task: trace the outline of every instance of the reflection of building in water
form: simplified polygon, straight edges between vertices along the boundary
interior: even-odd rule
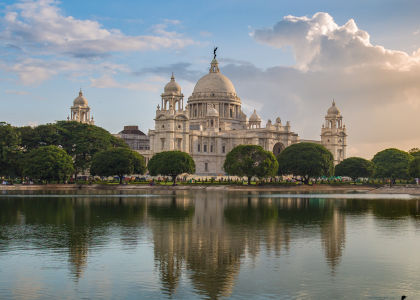
[[[256,198],[230,201],[226,194],[205,192],[207,193],[195,193],[194,209],[192,214],[188,213],[192,204],[183,200],[166,199],[166,208],[162,207],[165,203],[160,200],[158,205],[150,202],[148,212],[150,219],[149,223],[153,233],[155,258],[163,286],[164,292],[170,294],[174,293],[182,275],[182,271],[185,267],[188,276],[197,290],[201,293],[212,299],[230,295],[240,268],[241,258],[248,254],[253,258],[259,254],[261,244],[265,244],[268,250],[273,249],[278,255],[282,247],[288,248],[290,236],[284,226],[278,223],[276,216],[276,207],[267,199],[262,200]],[[175,215],[166,213],[170,210],[179,212]]]
[[[321,228],[321,238],[327,262],[331,267],[333,271],[338,264],[342,255],[343,250],[345,245],[345,217],[340,211],[340,210],[334,207],[332,218],[322,223]]]
[[[173,294],[178,284],[181,274],[182,265],[187,269],[194,286],[203,294],[213,299],[225,295],[229,295],[233,286],[234,279],[239,270],[240,258],[244,251],[244,241],[239,239],[231,239],[232,234],[224,231],[223,208],[225,204],[225,200],[221,198],[217,199],[208,199],[205,195],[203,200],[195,201],[195,206],[192,213],[188,213],[191,208],[190,203],[183,200],[173,199],[167,201],[166,206],[173,211],[177,211],[177,214],[166,214],[167,210],[162,207],[162,199],[159,208],[149,206],[150,224],[153,234],[155,258],[157,262],[165,292]]]

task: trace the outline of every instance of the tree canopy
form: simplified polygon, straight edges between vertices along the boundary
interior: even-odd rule
[[[397,149],[393,148],[389,148],[384,150],[377,153],[372,160],[374,164],[374,176],[378,178],[385,178],[390,179],[390,184],[398,178],[404,179],[409,177],[409,167],[410,161],[414,158],[410,154],[404,151]]]
[[[121,147],[128,148],[124,141],[112,135],[107,131],[100,127],[88,124],[84,124],[79,122],[60,121],[56,124],[59,135],[59,144],[73,157],[76,171],[78,173],[83,171],[89,169],[93,157],[97,152],[109,149],[113,147]]]
[[[243,176],[247,176],[248,180],[249,185],[253,176],[260,178],[262,178],[276,175],[278,168],[278,163],[273,153],[265,150],[260,146],[256,145],[239,145],[232,149],[227,155],[223,167],[226,173],[230,175]]]
[[[53,180],[59,182],[65,182],[74,171],[74,168],[72,158],[62,149],[53,145],[48,146],[43,146],[32,150],[26,155],[24,159],[23,174],[29,178],[43,180],[49,182]]]
[[[28,126],[20,127],[13,127],[4,123],[0,130],[4,131],[0,136],[0,142],[7,146],[8,152],[9,157],[8,161],[12,166],[1,168],[2,172],[10,176],[15,176],[20,174],[21,167],[20,164],[23,154],[40,147],[44,146],[53,145],[58,146],[65,150],[73,159],[76,174],[89,169],[94,154],[100,151],[109,149],[115,147],[128,147],[123,140],[114,136],[104,129],[97,126],[71,121],[58,121],[58,123],[41,125],[33,128]],[[18,149],[16,154],[12,160],[10,153],[11,148]],[[10,139],[10,134],[13,134],[15,140]],[[0,164],[4,161],[0,156]],[[2,147],[3,150],[7,149]]]
[[[371,161],[358,157],[352,157],[345,159],[335,167],[335,176],[347,176],[355,180],[361,177],[368,177],[372,176],[373,172],[373,164]]]
[[[113,176],[115,175],[119,177],[120,185],[124,176],[124,175],[137,174],[142,174],[146,171],[146,167],[144,157],[131,149],[120,147],[110,149],[98,152],[93,156],[92,163],[90,169],[91,175],[108,176]]]
[[[413,161],[412,159],[409,166],[409,175],[414,178],[420,178],[420,156],[418,157],[414,157]]]
[[[410,149],[408,153],[414,157],[420,157],[420,149],[418,148],[413,148],[411,149]]]
[[[289,146],[279,154],[277,158],[279,165],[279,175],[288,175],[299,176],[304,183],[308,183],[310,178],[324,176],[331,176],[333,173],[334,164],[333,163],[333,155],[323,145],[307,142],[294,144]]]
[[[195,165],[194,161],[190,155],[184,152],[178,151],[165,151],[158,153],[154,154],[152,158],[150,159],[148,164],[148,168],[150,175],[155,176],[160,175],[167,176],[171,176],[175,185],[176,179],[178,175],[185,173],[191,174],[195,173]]]
[[[19,135],[15,128],[8,124],[1,121],[0,126],[0,176],[18,175],[17,166],[19,155],[20,150],[19,149],[20,140]]]

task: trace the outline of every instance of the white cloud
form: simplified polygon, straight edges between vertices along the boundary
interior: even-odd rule
[[[359,29],[353,19],[342,25],[338,25],[330,15],[325,13],[318,13],[311,17],[286,16],[271,28],[257,29],[250,34],[259,42],[277,48],[292,47],[297,63],[291,67],[278,66],[264,70],[249,64],[232,63],[222,67],[222,71],[232,79],[240,96],[252,99],[258,99],[263,105],[260,111],[261,118],[274,119],[273,111],[280,115],[283,120],[292,120],[292,130],[296,131],[302,138],[319,139],[320,129],[326,111],[334,98],[342,112],[349,133],[349,154],[358,155],[371,158],[375,152],[387,147],[398,147],[405,150],[420,145],[420,135],[417,130],[420,126],[420,60],[419,51],[409,54],[405,52],[387,49],[379,45],[373,45],[367,32]]]
[[[27,58],[10,65],[0,64],[0,69],[17,74],[22,84],[27,85],[31,85],[38,84],[50,78],[59,74],[67,75],[72,77],[76,77],[91,74],[89,73],[98,72],[110,74],[120,72],[129,72],[128,68],[125,66],[106,62],[98,63],[88,63],[77,60],[76,61],[70,60],[48,60],[29,58]]]
[[[177,32],[168,30],[169,26],[178,26],[181,21],[165,19],[162,24],[158,24],[153,27],[151,33],[147,35],[127,35],[116,29],[106,29],[96,20],[83,20],[64,15],[58,6],[59,2],[54,0],[22,0],[6,7],[4,16],[1,20],[0,35],[0,45],[10,50],[0,60],[0,69],[17,75],[23,85],[38,84],[54,76],[64,75],[70,78],[85,76],[94,76],[99,73],[111,76],[121,72],[130,73],[129,67],[110,62],[114,52],[133,52],[147,50],[158,50],[164,48],[178,49],[195,43],[192,39],[188,38]],[[96,58],[88,60],[84,58]]]
[[[161,85],[162,85],[161,80],[157,81],[157,76],[153,76],[149,78],[148,77],[145,81],[124,83],[116,81],[111,75],[106,74],[98,78],[90,78],[91,86],[97,88],[117,88],[141,91],[157,92],[162,88]]]
[[[134,36],[126,35],[117,29],[105,29],[98,21],[88,20],[82,20],[69,16],[64,16],[58,6],[58,2],[53,0],[39,0],[37,1],[22,1],[8,7],[3,22],[4,29],[0,34],[0,38],[9,43],[34,50],[65,54],[78,57],[98,56],[115,52],[153,50],[164,48],[181,48],[194,43],[194,41],[176,32],[170,32],[166,30],[168,25],[179,25],[179,20],[166,20],[164,24],[158,25],[154,35],[142,35]]]
[[[358,28],[354,20],[350,19],[347,23],[341,26],[337,25],[332,17],[327,13],[320,12],[315,14],[311,18],[305,17],[286,16],[271,28],[259,29],[255,30],[250,34],[258,41],[279,48],[287,46],[291,46],[294,52],[296,61],[296,66],[302,70],[308,70],[353,68],[371,66],[378,66],[390,69],[407,70],[414,65],[418,64],[420,60],[419,52],[409,55],[403,51],[389,50],[381,46],[371,44],[369,34],[365,31]]]

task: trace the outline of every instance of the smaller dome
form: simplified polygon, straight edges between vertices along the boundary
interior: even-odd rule
[[[170,82],[165,85],[164,89],[164,93],[167,94],[173,93],[174,94],[181,94],[181,88],[180,86],[175,80],[173,73],[172,74]]]
[[[207,116],[210,117],[219,117],[219,113],[218,112],[215,108],[216,107],[210,106],[209,106],[207,110]]]
[[[260,122],[261,120],[260,116],[257,114],[255,108],[254,111],[252,115],[250,116],[249,121],[252,122]]]
[[[79,91],[79,96],[73,100],[75,101],[73,102],[74,106],[87,106],[88,104],[88,103],[87,99],[83,96],[82,90]]]
[[[328,109],[327,114],[330,115],[339,115],[340,113],[340,112],[336,106],[335,102],[333,99],[332,106]]]

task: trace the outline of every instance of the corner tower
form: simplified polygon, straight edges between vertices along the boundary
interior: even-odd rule
[[[149,131],[151,149],[152,148],[155,153],[165,151],[176,150],[188,152],[189,148],[189,141],[188,137],[189,131],[189,124],[188,113],[183,106],[183,96],[180,85],[176,82],[173,73],[170,80],[164,87],[164,91],[161,95],[161,106],[158,105],[156,110],[155,125],[155,130]]]
[[[88,102],[86,98],[84,97],[81,89],[80,88],[79,95],[79,96],[75,98],[73,102],[73,106],[71,108],[71,116],[67,119],[71,121],[76,121],[82,123],[94,125],[93,115],[91,118],[90,113],[90,107],[88,106]]]
[[[325,122],[322,126],[321,133],[321,144],[327,148],[334,156],[334,163],[337,164],[344,160],[346,157],[347,136],[346,132],[346,128],[342,121],[342,116],[339,110],[336,106],[334,99],[332,105],[328,110],[325,118]]]

